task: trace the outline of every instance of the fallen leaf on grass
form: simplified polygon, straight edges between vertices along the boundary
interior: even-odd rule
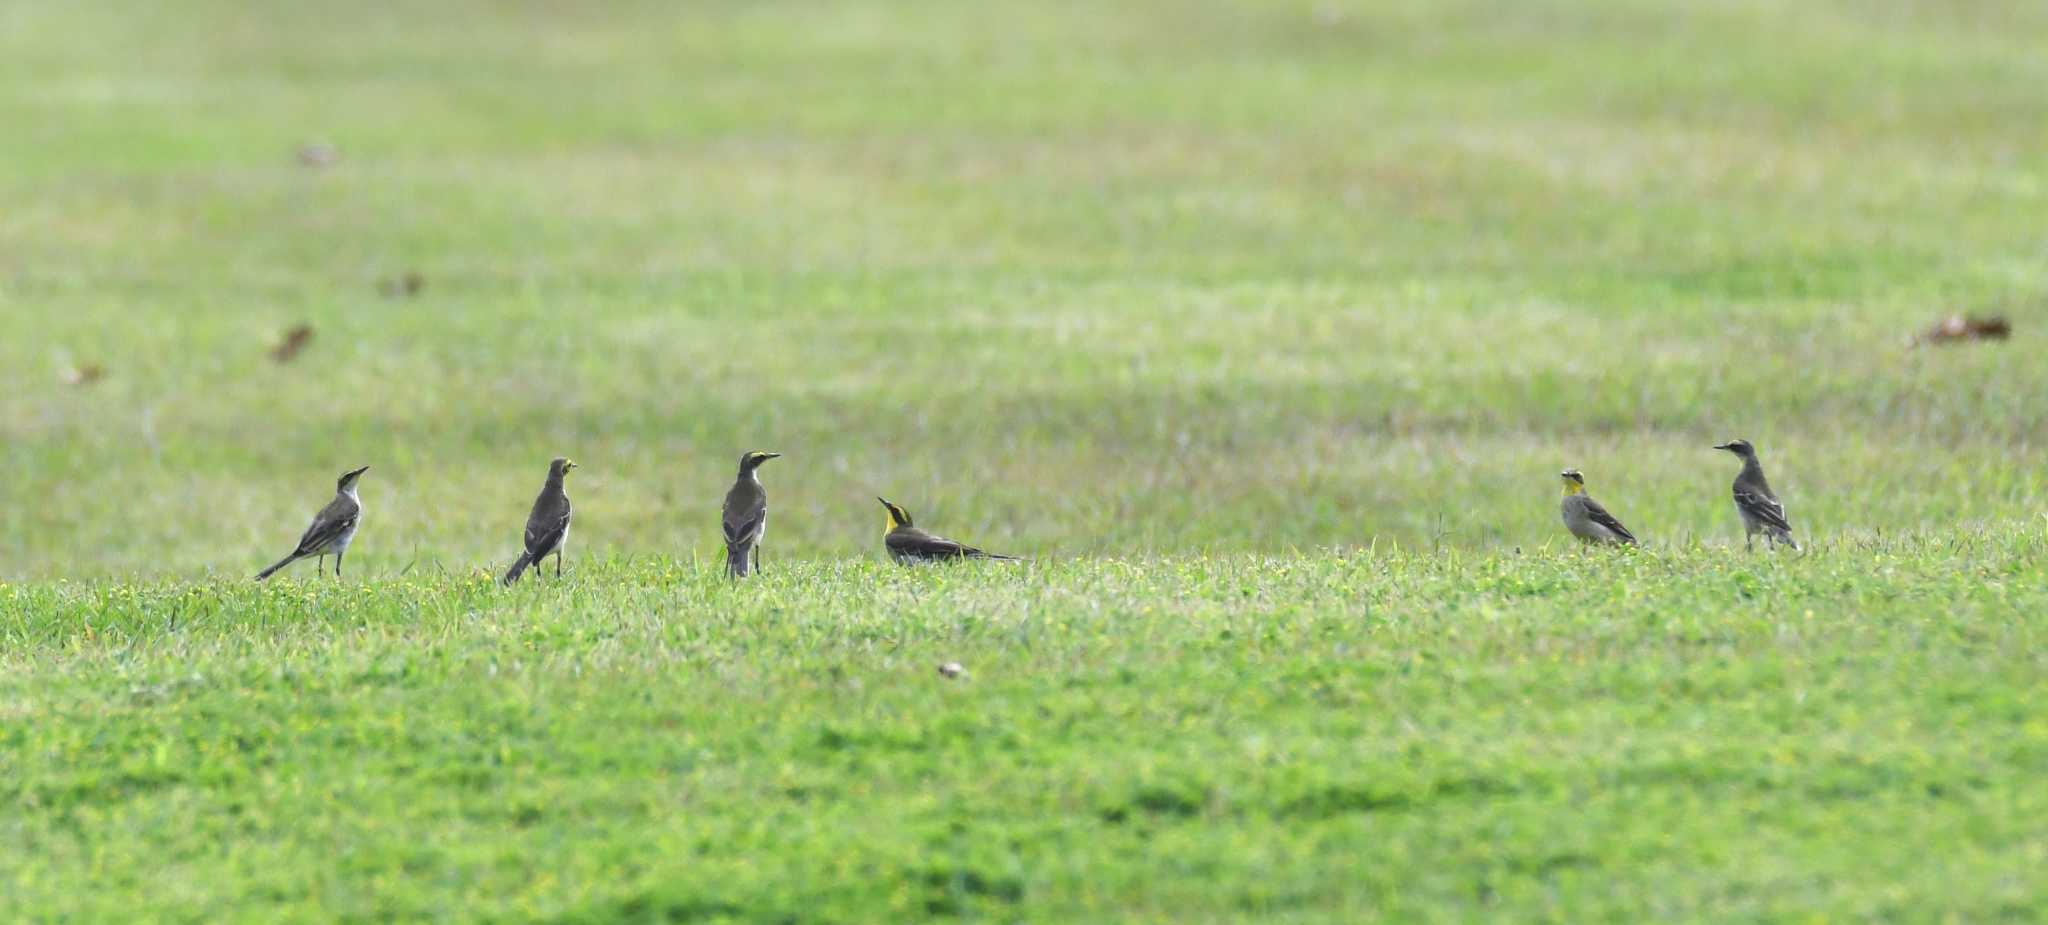
[[[76,387],[88,386],[102,379],[106,370],[99,364],[85,364],[78,367],[66,369],[60,372],[60,378],[65,384]]]
[[[289,362],[297,356],[312,339],[314,329],[308,324],[300,324],[287,331],[283,339],[271,348],[269,352],[272,359],[279,363]]]
[[[296,154],[298,162],[303,166],[311,168],[325,168],[333,166],[339,159],[338,150],[331,144],[316,142],[302,145],[298,148]]]
[[[1941,320],[1918,336],[1914,342],[1921,344],[1941,344],[1980,340],[2003,340],[2011,335],[2011,324],[2004,316],[1974,317],[1951,315]]]
[[[378,285],[379,292],[386,298],[408,298],[416,296],[424,289],[424,275],[417,271],[409,271],[398,277],[381,280]]]

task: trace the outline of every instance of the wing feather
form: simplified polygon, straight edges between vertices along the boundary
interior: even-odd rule
[[[767,506],[765,491],[750,480],[742,480],[728,492],[722,512],[722,528],[728,547],[736,547],[758,542],[764,525]]]
[[[1761,523],[1774,529],[1786,531],[1791,530],[1783,504],[1768,495],[1749,489],[1738,487],[1733,492],[1735,503],[1744,511]]]
[[[330,511],[323,511],[307,529],[294,552],[295,556],[318,555],[337,539],[353,528],[357,521],[360,512],[353,510],[348,510],[338,516],[330,516]]]
[[[570,520],[570,515],[566,511],[550,520],[541,518],[530,518],[524,536],[526,549],[529,556],[537,561],[555,550],[560,544],[566,533]]]
[[[1636,538],[1623,524],[1596,501],[1586,498],[1585,512],[1590,520],[1606,528],[1628,543],[1636,543]]]
[[[888,534],[884,540],[888,548],[895,551],[925,558],[944,558],[973,557],[985,555],[982,551],[950,539],[920,530],[897,530]]]

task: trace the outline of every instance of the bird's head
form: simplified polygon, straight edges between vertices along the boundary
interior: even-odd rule
[[[550,462],[549,476],[553,479],[559,479],[565,476],[569,471],[578,467],[574,461],[566,457],[557,457]]]
[[[1714,445],[1715,449],[1724,450],[1744,459],[1754,458],[1755,452],[1753,445],[1745,439],[1736,439],[1722,444]]]
[[[1584,478],[1581,472],[1575,469],[1565,469],[1560,473],[1564,494],[1569,495],[1578,494],[1584,491]]]
[[[743,454],[739,463],[739,471],[743,474],[752,472],[768,460],[778,458],[783,454],[756,450]]]
[[[912,518],[904,509],[886,500],[878,497],[878,501],[885,507],[887,514],[887,527],[891,530],[912,525]]]
[[[349,491],[370,467],[366,466],[342,473],[337,482],[337,491]]]

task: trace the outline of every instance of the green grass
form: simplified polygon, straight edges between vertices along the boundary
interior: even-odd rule
[[[872,547],[881,493],[941,526],[1038,553],[1280,550],[1392,540],[1510,548],[1552,535],[1551,479],[1569,464],[1647,538],[1727,537],[1729,459],[1705,447],[1737,435],[1755,440],[1811,532],[1938,527],[2040,509],[2048,368],[2038,362],[2048,248],[2047,24],[2030,4],[1872,16],[1862,4],[1730,5],[1683,13],[1636,5],[1528,4],[1519,9],[1079,6],[618,7],[588,18],[480,7],[207,6],[20,5],[0,37],[0,122],[9,125],[0,249],[7,480],[0,563],[20,578],[251,572],[282,552],[340,470],[372,463],[359,567],[386,575],[417,559],[455,570],[511,557],[521,512],[553,454],[576,456],[585,550],[710,555],[717,497],[742,449],[775,448],[776,552],[816,560]],[[2020,341],[1994,351],[1904,351],[1904,337],[1951,309],[2013,313]],[[303,359],[280,369],[262,351],[300,320],[318,329]],[[343,160],[327,172],[299,168],[290,152],[311,138],[335,143]],[[375,282],[414,268],[428,280],[420,300],[380,299]],[[86,362],[109,370],[97,388],[66,388],[59,371]]]
[[[2036,707],[2048,693],[2042,626],[2013,615],[2048,610],[2040,528],[1955,541],[1895,540],[1792,557],[1732,556],[1722,548],[1614,554],[1213,556],[908,571],[873,563],[803,563],[736,588],[703,570],[669,563],[587,566],[574,583],[503,591],[482,577],[376,583],[37,585],[0,589],[0,745],[9,760],[5,917],[123,918],[140,896],[166,921],[320,914],[362,920],[902,921],[941,918],[1160,921],[1546,918],[1571,921],[1777,918],[2031,920],[2041,907],[2048,731]],[[969,670],[958,682],[935,673],[949,659]]]
[[[122,4],[93,0],[0,7],[0,788],[0,918],[666,920],[1133,920],[2033,918],[2044,853],[2041,605],[2048,322],[2048,15],[2035,3],[1655,2],[612,3]],[[289,547],[340,471],[367,463],[366,518],[342,585],[246,582]],[[577,523],[565,587],[494,589],[549,456],[573,455]],[[733,589],[715,577],[717,503],[741,450],[787,452],[764,471],[774,506],[763,580]],[[1744,556],[1715,442],[1754,439],[1811,555]],[[942,532],[1034,558],[1028,567],[895,572],[879,562],[880,493]],[[1652,548],[1583,558],[1561,541],[1554,473],[1569,465]],[[1952,310],[2008,314],[2011,343],[1912,351],[1906,337]],[[299,322],[317,334],[288,366],[264,351]],[[332,168],[301,167],[293,150],[322,140],[341,152]],[[416,270],[419,298],[385,299],[377,283]],[[949,685],[932,668],[950,657],[973,674]]]

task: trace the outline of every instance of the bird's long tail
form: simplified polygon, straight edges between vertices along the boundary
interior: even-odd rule
[[[254,576],[254,580],[261,581],[266,579],[276,572],[298,559],[299,555],[295,553],[285,557]]]
[[[727,570],[730,577],[744,577],[750,574],[752,570],[751,547],[747,545],[736,545],[728,544]]]
[[[1023,557],[982,552],[976,557],[990,560],[1013,561],[1026,561]]]
[[[501,579],[501,583],[508,586],[516,582],[521,575],[533,562],[532,558],[530,553],[522,553],[519,557],[510,567]]]

